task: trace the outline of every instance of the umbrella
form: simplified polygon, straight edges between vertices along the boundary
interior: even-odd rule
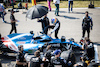
[[[40,18],[48,13],[48,8],[44,6],[36,5],[32,7],[27,11],[26,16],[27,18],[31,19]]]

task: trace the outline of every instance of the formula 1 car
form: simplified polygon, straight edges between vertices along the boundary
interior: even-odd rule
[[[75,43],[73,38],[69,39],[67,39],[63,36],[62,35],[61,39],[54,39],[51,37],[47,35],[43,34],[36,36],[35,37],[33,33],[19,33],[21,34],[17,33],[13,33],[15,34],[11,34],[1,38],[2,44],[0,45],[0,49],[4,52],[17,52],[19,51],[18,48],[19,45],[23,45],[24,49],[24,51],[28,53],[26,56],[27,61],[29,60],[30,56],[32,57],[33,55],[34,54],[30,55],[30,53],[34,53],[36,50],[41,49],[41,52],[44,53],[47,46],[50,45],[52,46],[52,50],[61,49],[62,53],[61,52],[61,57],[67,60],[67,62],[71,61],[73,66],[76,62],[76,57],[80,57],[81,56],[76,56],[75,58],[75,49],[74,49],[75,47],[78,51],[78,53],[81,48],[82,50],[82,45]],[[43,55],[42,53],[41,56]]]
[[[24,51],[28,53],[28,54],[33,53],[37,50],[40,49],[42,50],[40,51],[44,53],[45,50],[48,45],[51,45],[52,46],[52,50],[61,49],[63,51],[65,52],[62,52],[62,57],[66,59],[67,60],[69,59],[67,58],[71,58],[71,59],[74,65],[75,61],[74,52],[73,54],[72,50],[72,46],[76,46],[77,47],[82,48],[82,45],[76,43],[68,39],[66,39],[63,35],[61,39],[54,39],[51,37],[47,35],[43,34],[39,35],[35,37],[33,33],[24,33],[18,34],[20,33],[13,33],[15,34],[11,34],[1,38],[2,44],[0,46],[1,48],[0,49],[4,52],[2,53],[9,52],[14,52],[15,53],[19,51],[18,48],[19,45],[23,45]],[[67,53],[66,56],[63,57],[63,53],[64,54]],[[70,57],[68,56],[72,56]],[[73,56],[74,58],[72,58]]]
[[[18,34],[20,33],[16,33],[12,34],[5,36],[1,38],[2,44],[0,45],[2,50],[5,52],[7,51],[8,52],[18,52],[18,47],[19,45],[23,45],[25,53],[26,52],[28,52],[30,50],[36,50],[45,46],[45,45],[52,44],[58,44],[56,43],[61,44],[65,44],[63,43],[73,45],[81,48],[83,46],[81,45],[76,43],[71,41],[72,40],[67,40],[67,39],[64,41],[63,41],[60,39],[54,39],[50,37],[49,36],[44,34],[36,36],[35,38],[34,35],[35,34],[28,33],[24,33]],[[68,47],[69,46],[65,46],[66,50]]]

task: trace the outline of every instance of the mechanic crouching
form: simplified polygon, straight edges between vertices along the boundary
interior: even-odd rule
[[[62,59],[60,56],[61,50],[56,50],[54,51],[55,57],[51,57],[51,63],[50,67],[68,67],[66,61],[67,60]]]
[[[93,44],[89,38],[87,37],[85,37],[82,49],[84,49],[84,55],[87,55],[88,59],[91,60],[94,58],[95,53]]]
[[[19,45],[21,46],[18,46],[19,51],[16,57],[16,67],[27,67],[27,65],[26,61],[24,57],[23,49],[23,45]]]
[[[44,64],[44,67],[49,67],[50,65],[51,58],[52,54],[50,54],[54,51],[51,49],[51,45],[48,45],[46,48],[46,52],[45,50],[44,56],[42,60]]]
[[[43,67],[42,59],[40,57],[40,51],[38,50],[34,53],[34,57],[31,58],[29,63],[28,66],[29,67]]]

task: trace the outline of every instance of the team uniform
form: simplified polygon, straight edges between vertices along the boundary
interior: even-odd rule
[[[51,60],[51,67],[67,67],[66,62],[67,61],[63,59],[59,57],[59,58],[52,57]]]
[[[42,26],[42,30],[44,31],[44,30],[48,25],[49,27],[50,21],[49,23],[49,19],[50,18],[46,17],[42,19],[37,22],[41,22]],[[43,33],[47,34],[48,30],[47,30]]]
[[[92,19],[89,15],[88,17],[83,17],[82,25],[83,33],[82,37],[86,36],[85,35],[86,30],[88,34],[88,39],[90,36],[90,26],[92,30],[92,28],[93,24]]]
[[[21,53],[19,51],[16,57],[16,60],[20,62],[25,62],[24,59],[24,53]],[[25,66],[21,65],[16,64],[16,67],[23,67]]]
[[[32,57],[30,60],[30,67],[41,67],[42,61],[39,57]]]

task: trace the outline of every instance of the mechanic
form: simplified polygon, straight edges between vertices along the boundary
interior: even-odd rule
[[[47,17],[47,13],[46,16],[45,14],[43,19],[39,19],[36,21],[41,22],[42,26],[42,30],[44,31],[45,27],[49,26],[50,22],[49,23],[49,18]],[[48,31],[47,29],[44,33],[47,35]]]
[[[92,18],[88,15],[88,11],[86,11],[85,14],[87,16],[83,17],[82,26],[83,33],[82,38],[84,38],[85,34],[86,30],[88,34],[88,39],[90,36],[90,26],[92,31],[93,23]]]
[[[51,56],[51,51],[52,53],[51,46],[52,45],[48,45],[46,48],[46,50],[44,54],[44,55],[50,62]]]
[[[87,38],[86,36],[83,44],[84,54],[86,54],[89,60],[92,60],[94,56],[94,51],[95,53],[93,45],[91,41],[88,37]],[[90,43],[91,43],[91,44],[90,45]]]
[[[84,57],[81,57],[82,62],[79,64],[75,64],[74,67],[87,67],[88,66],[86,62],[85,63],[86,59],[87,61],[86,56],[82,56]],[[81,65],[81,63],[82,63],[82,64]]]
[[[23,49],[23,45],[19,45],[21,46],[18,46],[19,51],[16,57],[16,67],[26,67],[27,65],[27,63],[24,57]]]
[[[55,32],[55,38],[58,39],[58,35],[57,37],[60,27],[60,23],[58,19],[56,18],[52,18],[51,21],[53,25],[50,25],[45,28],[44,33],[47,29],[48,31],[48,28],[52,28],[53,29],[51,33],[49,35],[50,37],[52,33]]]
[[[46,50],[44,54],[44,56],[42,60],[44,63],[44,67],[49,67],[50,65],[51,57],[51,55],[52,57],[51,52],[53,52],[53,50],[51,50],[51,45],[48,45],[46,48]]]
[[[40,60],[40,51],[38,50],[34,53],[34,57],[31,58],[29,63],[28,66],[29,67],[43,67],[43,63],[41,58]]]
[[[88,37],[86,37],[83,39],[83,43],[82,50],[83,48],[85,52],[88,48],[88,44],[89,45],[91,41],[90,40]]]
[[[87,37],[86,36],[83,40],[82,50],[83,49],[84,50],[84,54],[87,54],[88,44],[89,46],[91,42],[89,38]]]
[[[59,67],[57,66],[62,67],[67,67],[67,65],[66,60],[62,59],[60,56],[61,50],[57,49],[59,50],[56,50],[54,51],[55,57],[51,57],[51,67]]]

